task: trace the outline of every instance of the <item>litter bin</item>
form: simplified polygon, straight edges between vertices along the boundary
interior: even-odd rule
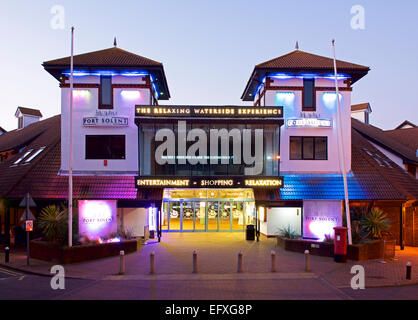
[[[335,232],[334,239],[334,261],[337,262],[346,262],[347,260],[347,233],[348,229],[345,227],[334,227]]]
[[[253,225],[247,225],[246,230],[246,240],[254,241],[255,239],[255,226]]]

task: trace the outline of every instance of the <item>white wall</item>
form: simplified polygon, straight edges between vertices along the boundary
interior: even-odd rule
[[[284,229],[290,226],[291,230],[295,231],[297,234],[301,235],[302,216],[302,212],[301,208],[279,207],[281,208],[266,208],[267,218],[267,222],[260,222],[260,232],[268,236],[281,234],[281,229]]]
[[[364,123],[366,123],[366,112],[364,111],[356,111],[351,113],[351,117],[360,121]]]
[[[118,208],[118,212],[121,217],[121,223],[120,227],[123,229],[129,228],[132,233],[132,235],[136,237],[140,237],[144,236],[144,227],[148,225],[148,210],[145,208]]]
[[[335,91],[325,90],[320,90],[320,87],[335,87],[334,80],[328,79],[316,79],[315,84],[317,88],[316,103],[316,112],[302,112],[302,90],[284,90],[267,90],[265,94],[265,106],[283,106],[285,123],[281,129],[281,133],[280,154],[281,158],[280,165],[280,170],[282,174],[303,173],[340,173],[340,166],[338,156],[337,123],[337,102],[335,96]],[[326,136],[328,139],[328,160],[289,160],[289,136]],[[347,172],[351,171],[351,91],[340,91],[341,96],[342,120],[342,128],[345,162]],[[286,119],[309,117],[332,120],[332,128],[286,128]],[[293,79],[274,79],[272,86],[289,87],[295,86],[299,87],[303,87],[303,79],[291,78]],[[277,92],[285,92],[292,93],[294,98],[289,98],[280,101],[277,97]],[[339,80],[339,87],[347,87],[343,80]],[[334,99],[329,99],[332,95],[324,95],[324,93],[334,93]]]
[[[75,96],[73,104],[73,166],[74,174],[84,175],[101,174],[126,174],[128,175],[137,174],[138,170],[138,129],[134,122],[135,106],[137,104],[150,105],[150,90],[146,88],[124,88],[113,88],[113,109],[111,110],[98,110],[99,98],[99,88],[77,88],[74,90],[88,90],[88,95],[79,97]],[[95,135],[101,135],[103,134],[114,135],[122,134],[126,135],[126,156],[124,160],[109,160],[106,167],[103,160],[85,160],[85,136],[90,134]],[[69,101],[70,89],[65,87],[61,89],[62,120],[61,121],[61,173],[66,174],[69,169]],[[103,113],[110,111],[114,112],[114,116],[119,117],[129,117],[128,127],[87,127],[83,126],[83,117],[95,117],[99,111]],[[143,77],[133,77],[113,76],[112,80],[112,84],[145,84]],[[93,84],[100,84],[100,76],[82,76],[74,78],[74,83]],[[140,90],[140,97],[133,99],[129,99],[121,95],[122,90]]]

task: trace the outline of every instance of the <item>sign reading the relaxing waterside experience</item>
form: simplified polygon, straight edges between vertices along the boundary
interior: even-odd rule
[[[282,118],[283,114],[283,108],[276,106],[253,107],[251,106],[160,106],[136,105],[135,110],[135,116],[140,117],[193,117],[226,118],[230,117],[237,118],[244,118],[248,117],[255,118]]]
[[[209,188],[229,188],[243,187],[260,188],[279,188],[283,187],[283,177],[264,177],[260,178],[252,177],[251,178],[239,177],[211,178],[169,177],[165,178],[151,177],[136,177],[135,184],[137,188],[179,187],[186,188],[202,188],[200,187]]]

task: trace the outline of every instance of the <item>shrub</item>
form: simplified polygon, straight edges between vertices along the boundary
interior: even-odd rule
[[[125,227],[127,228],[121,230],[118,232],[118,236],[123,239],[129,240],[133,238],[133,234],[132,230],[128,227]]]
[[[67,228],[67,210],[59,207],[55,205],[51,205],[42,209],[40,214],[39,219],[37,224],[41,231],[43,238],[48,241],[53,242],[62,242],[65,238],[65,232]]]
[[[334,243],[334,237],[330,234],[325,234],[325,237],[323,242],[328,243]]]
[[[295,239],[300,237],[300,236],[294,229],[293,230],[289,224],[286,228],[279,229],[280,235],[285,238],[291,239]]]
[[[390,227],[390,221],[385,213],[381,209],[377,208],[373,208],[366,213],[361,220],[360,223],[361,228],[365,231],[367,237],[374,239],[381,239],[387,234]]]

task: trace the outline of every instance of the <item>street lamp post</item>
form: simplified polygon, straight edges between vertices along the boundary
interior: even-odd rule
[[[70,143],[69,150],[70,148],[69,157],[69,180],[68,201],[68,246],[72,248],[72,232],[73,210],[73,178],[72,174],[73,160],[73,71],[74,37],[74,26],[71,29],[71,47],[70,70],[70,110],[69,115],[70,119],[69,142]]]
[[[336,90],[337,110],[337,116],[338,126],[337,130],[338,138],[339,151],[340,167],[342,172],[343,178],[344,187],[345,203],[345,208],[347,224],[348,232],[348,242],[351,246],[352,242],[351,223],[349,204],[348,191],[346,169],[344,151],[344,145],[342,137],[342,131],[341,108],[340,104],[339,95],[338,79],[337,74],[337,69],[335,51],[335,40],[332,40],[333,54],[334,65],[335,83]]]

